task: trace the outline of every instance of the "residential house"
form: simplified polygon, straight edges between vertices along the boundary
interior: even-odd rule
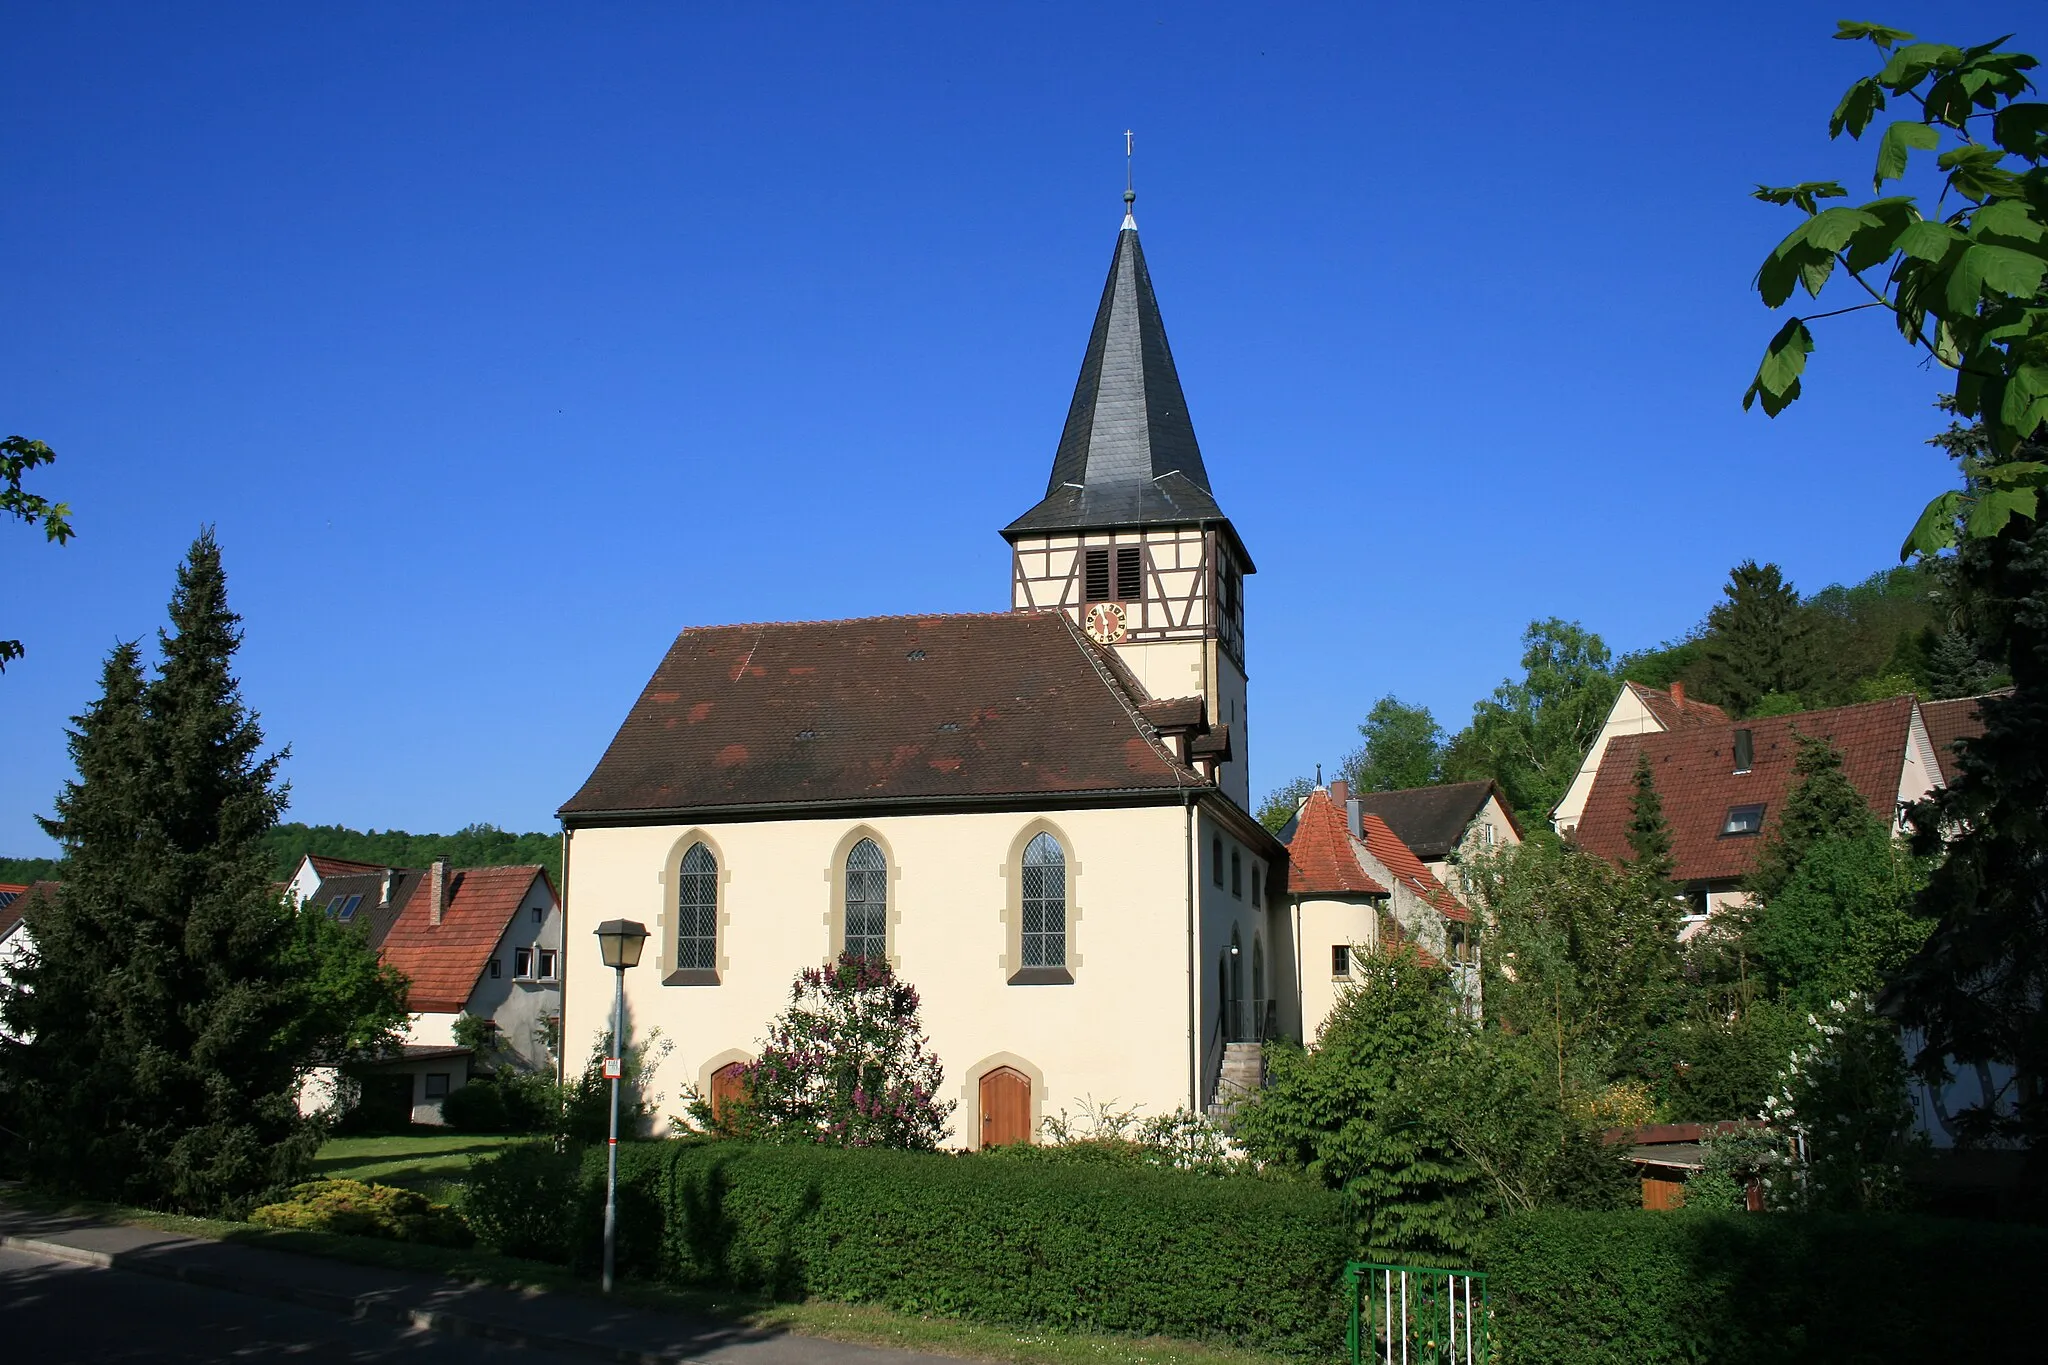
[[[1788,715],[1620,735],[1609,741],[1575,830],[1580,847],[1617,863],[1632,857],[1626,834],[1633,814],[1637,754],[1646,754],[1671,838],[1675,879],[1691,901],[1688,931],[1743,895],[1741,886],[1776,826],[1794,784],[1799,735],[1826,739],[1842,754],[1844,774],[1886,826],[1899,828],[1903,808],[1946,782],[1940,756],[1916,699],[1909,695],[1868,703]],[[1943,719],[1958,734],[1968,726],[1952,712]]]
[[[1313,1040],[1343,990],[1355,981],[1359,955],[1410,942],[1427,961],[1450,967],[1467,1011],[1476,1013],[1479,1002],[1479,941],[1471,912],[1382,818],[1367,811],[1341,780],[1313,789],[1282,836],[1288,839],[1287,907],[1294,920],[1291,939],[1297,950],[1291,966],[1300,996],[1304,1039]]]
[[[1363,813],[1378,817],[1441,883],[1467,891],[1465,868],[1467,861],[1522,842],[1523,835],[1498,784],[1489,779],[1383,792],[1360,792],[1354,797]]]
[[[441,1099],[467,1081],[475,1058],[455,1037],[456,1022],[466,1014],[486,1021],[494,1035],[496,1060],[526,1070],[553,1070],[558,1064],[561,1009],[562,920],[555,887],[539,865],[458,869],[439,859],[425,869],[389,868],[307,855],[289,883],[292,893],[343,922],[361,922],[382,960],[408,976],[411,1016],[401,1056],[376,1070],[413,1077],[413,1121],[437,1123]]]
[[[1624,682],[1571,785],[1552,813],[1552,826],[1561,836],[1572,838],[1612,741],[1622,736],[1673,732],[1696,726],[1726,725],[1730,719],[1720,707],[1688,698],[1683,683],[1675,680],[1667,692],[1628,680]]]
[[[1294,958],[1277,889],[1285,885],[1285,849],[1248,814],[1245,590],[1253,561],[1216,498],[1177,375],[1133,217],[1122,221],[1063,429],[1038,501],[1007,527],[1008,611],[686,628],[678,635],[582,788],[564,804],[566,893],[573,919],[564,1006],[567,1046],[577,1048],[609,1026],[614,982],[590,933],[603,919],[637,919],[653,932],[641,966],[624,975],[633,1032],[658,1027],[676,1044],[677,1081],[718,1095],[765,1036],[798,972],[849,952],[885,959],[921,993],[923,1022],[959,1106],[951,1142],[966,1147],[1035,1139],[1044,1115],[1093,1095],[1158,1114],[1212,1103],[1232,1048],[1255,1059],[1261,1030],[1299,1031],[1299,996],[1278,965]],[[1026,477],[982,464],[977,475],[1024,485]]]

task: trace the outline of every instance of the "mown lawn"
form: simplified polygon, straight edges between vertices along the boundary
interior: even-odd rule
[[[324,1179],[348,1178],[416,1189],[434,1199],[445,1202],[456,1183],[466,1175],[471,1157],[482,1155],[518,1138],[505,1135],[413,1133],[391,1136],[332,1138],[321,1148],[314,1162],[313,1177]]]

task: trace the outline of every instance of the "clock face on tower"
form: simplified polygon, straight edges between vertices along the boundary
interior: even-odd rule
[[[1099,602],[1090,606],[1084,619],[1084,627],[1089,636],[1100,644],[1116,644],[1125,637],[1127,630],[1126,612],[1122,604],[1114,602]]]

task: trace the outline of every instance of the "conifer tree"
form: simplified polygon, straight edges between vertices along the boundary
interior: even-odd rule
[[[1952,630],[1940,635],[1928,652],[1927,675],[1931,693],[1938,700],[1982,695],[1989,687],[1994,673],[1982,657],[1976,642],[1965,630]]]
[[[196,540],[179,572],[157,678],[144,682],[134,645],[119,647],[105,669],[103,698],[79,720],[70,745],[79,770],[44,826],[66,851],[62,891],[27,911],[35,954],[0,1003],[15,1043],[2,1054],[18,1095],[30,1173],[65,1190],[195,1211],[233,1210],[302,1173],[320,1139],[319,1126],[297,1112],[298,1085],[311,1066],[386,1044],[402,1018],[402,981],[375,963],[365,939],[284,902],[271,884],[261,840],[286,800],[254,714],[244,704],[230,665],[241,638],[212,532]]]
[[[1842,756],[1826,738],[1803,736],[1794,731],[1800,750],[1793,766],[1797,781],[1787,797],[1785,808],[1745,887],[1764,901],[1779,893],[1814,846],[1831,839],[1858,839],[1883,828],[1866,801],[1842,772]]]
[[[1936,924],[1927,946],[1904,970],[1896,987],[1902,1022],[1923,1032],[1918,1068],[1930,1077],[1959,1064],[2002,1063],[2018,1073],[2012,1110],[1993,1105],[1958,1116],[1984,1132],[2019,1136],[2035,1145],[2048,1133],[2048,763],[2048,542],[2039,518],[2015,518],[1995,537],[1963,541],[1956,557],[1958,572],[1983,605],[2000,650],[1993,660],[2012,676],[2012,695],[1987,697],[1981,704],[1985,733],[1961,747],[1956,780],[1910,810],[1916,852],[1944,854],[1916,908]],[[2024,460],[2048,460],[2043,443],[2026,443],[2018,451]]]
[[[1723,590],[1726,600],[1710,610],[1702,652],[1708,662],[1712,683],[1722,702],[1746,714],[1763,698],[1771,694],[1793,695],[1809,685],[1813,672],[1808,629],[1797,591],[1783,579],[1779,566],[1745,561],[1734,568]]]
[[[1653,772],[1646,752],[1638,748],[1634,779],[1632,815],[1627,838],[1634,857],[1634,872],[1668,886],[1675,865],[1668,826],[1662,811],[1661,799],[1655,787]]]

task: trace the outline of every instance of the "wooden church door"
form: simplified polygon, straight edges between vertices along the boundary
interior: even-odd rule
[[[742,1063],[733,1062],[715,1071],[711,1077],[710,1094],[710,1103],[714,1120],[723,1120],[728,1104],[742,1096],[744,1092],[744,1071]]]
[[[980,1080],[981,1146],[986,1147],[1029,1141],[1031,1136],[1031,1087],[1029,1079],[1014,1069],[1002,1066],[987,1073]]]

